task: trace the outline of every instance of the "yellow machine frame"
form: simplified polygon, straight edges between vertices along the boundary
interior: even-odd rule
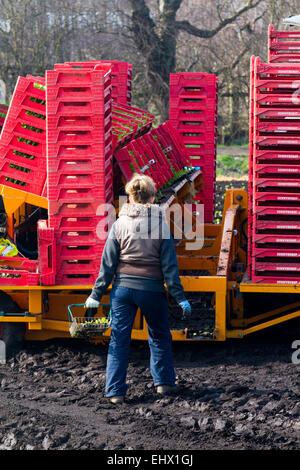
[[[214,294],[215,322],[214,338],[194,337],[190,339],[187,328],[171,331],[173,341],[224,341],[228,338],[240,338],[255,332],[300,316],[300,301],[259,315],[245,316],[243,298],[243,293],[279,293],[283,294],[300,293],[300,285],[251,283],[245,278],[246,262],[246,253],[242,246],[242,241],[247,231],[247,192],[243,190],[227,190],[225,197],[222,224],[205,224],[203,249],[190,251],[186,247],[187,240],[182,240],[177,247],[178,264],[181,275],[181,282],[186,292],[208,292]],[[67,309],[68,304],[84,303],[93,286],[4,286],[0,289],[10,295],[24,311],[24,315],[5,314],[0,312],[0,322],[26,323],[27,327],[25,338],[29,340],[43,340],[56,337],[70,337]],[[22,212],[25,204],[29,204],[47,209],[48,205],[47,199],[5,186],[0,186],[0,191],[3,197],[9,223],[9,233],[12,237],[14,224]],[[139,310],[135,319],[131,339],[140,340],[148,340],[147,323]],[[182,203],[187,189],[185,184],[172,197],[171,203]],[[183,275],[186,270],[207,271],[209,275],[201,276]],[[103,303],[109,303],[109,298],[107,294],[103,298]],[[110,328],[105,332],[104,337],[110,337]],[[97,316],[104,315],[100,307]]]

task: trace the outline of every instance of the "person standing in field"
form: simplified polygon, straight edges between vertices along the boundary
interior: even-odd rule
[[[158,205],[154,204],[156,189],[154,181],[146,175],[135,175],[125,188],[130,201],[121,207],[118,219],[112,226],[103,251],[99,274],[92,291],[85,304],[86,308],[97,308],[106,289],[113,282],[110,298],[111,310],[111,336],[108,350],[106,374],[106,395],[112,403],[123,403],[127,388],[126,379],[132,327],[139,306],[147,322],[150,352],[150,371],[158,394],[165,394],[176,389],[174,368],[172,358],[172,340],[168,320],[168,301],[164,283],[166,283],[169,292],[187,314],[191,312],[190,303],[186,300],[180,280],[173,240],[162,210]]]

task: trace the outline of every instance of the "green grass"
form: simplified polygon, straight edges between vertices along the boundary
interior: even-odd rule
[[[249,144],[248,143],[244,143],[240,145],[236,143],[234,144],[227,145],[223,144],[218,144],[217,147],[221,149],[226,149],[231,147],[236,148],[248,148]]]
[[[217,155],[217,166],[216,175],[219,176],[221,175],[226,176],[240,176],[248,174],[248,156],[234,156],[225,154],[223,155]]]

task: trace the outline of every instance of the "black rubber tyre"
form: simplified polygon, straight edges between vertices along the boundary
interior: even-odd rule
[[[20,323],[0,322],[0,339],[5,342],[6,350],[6,358],[12,357],[23,345],[26,328],[25,324]],[[0,311],[7,313],[21,313],[22,311],[18,305],[9,295],[4,292],[0,291]]]

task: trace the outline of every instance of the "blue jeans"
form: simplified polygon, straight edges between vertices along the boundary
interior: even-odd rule
[[[111,328],[111,337],[108,350],[106,374],[106,396],[109,397],[119,395],[125,395],[127,390],[126,379],[131,335],[134,319],[139,306],[147,322],[149,338],[150,356],[150,370],[155,386],[168,384],[172,386],[175,382],[175,375],[172,358],[172,338],[169,327],[168,320],[168,302],[166,293],[149,291],[145,291],[118,286],[112,288],[110,299],[112,315]]]

